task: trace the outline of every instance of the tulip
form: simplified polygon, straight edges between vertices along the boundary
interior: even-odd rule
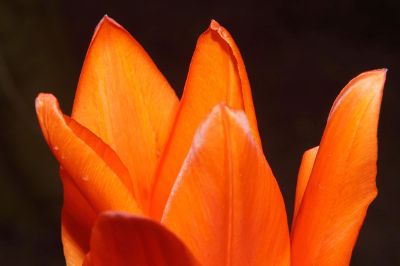
[[[294,215],[290,233],[283,198],[272,171],[263,153],[248,78],[239,50],[228,31],[214,21],[199,38],[190,66],[182,98],[178,100],[173,90],[144,50],[128,32],[113,20],[105,16],[94,33],[82,70],[71,116],[63,115],[56,99],[52,94],[40,94],[36,100],[36,110],[44,137],[60,165],[60,173],[64,189],[64,204],[62,212],[62,241],[67,265],[347,265],[370,203],[376,197],[377,125],[386,70],[375,70],[363,73],[351,81],[340,93],[333,105],[319,146],[305,152],[298,175]]]

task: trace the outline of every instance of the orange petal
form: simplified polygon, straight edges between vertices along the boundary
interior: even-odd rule
[[[64,170],[60,170],[60,174],[62,179],[64,192],[64,201],[62,215],[62,239],[65,259],[68,266],[82,265],[85,255],[89,250],[89,244],[91,229],[94,224],[96,213],[75,185],[71,177]]]
[[[242,58],[234,41],[226,29],[219,25],[216,21],[212,21],[208,30],[199,37],[191,63],[184,91],[174,127],[158,168],[152,196],[151,214],[156,217],[160,217],[173,184],[190,147],[193,136],[200,123],[210,112],[215,105],[223,102],[232,108],[244,110],[250,122],[251,129],[256,141],[260,143],[250,87]]]
[[[241,111],[233,111],[225,106],[221,105],[215,108],[198,130],[194,138],[192,146],[174,186],[163,215],[162,222],[178,236],[189,248],[202,265],[289,265],[290,259],[290,244],[286,213],[281,193],[269,166],[258,144],[254,139],[245,113]]]
[[[302,201],[303,196],[308,183],[309,179],[319,147],[318,146],[313,148],[306,151],[303,156],[302,159],[298,175],[297,182],[294,211],[293,220],[292,225],[293,225],[300,206]]]
[[[291,236],[292,244],[292,265],[349,265],[352,251],[367,211],[368,205],[377,195],[376,184],[377,140],[377,127],[383,87],[387,70],[376,70],[361,74],[350,82],[343,90],[333,105],[314,165],[293,228]]]
[[[41,128],[45,138],[53,153],[60,163],[62,168],[71,176],[72,181],[93,209],[94,211],[99,212],[107,210],[122,210],[135,213],[141,213],[129,189],[129,174],[115,153],[104,143],[92,133],[72,119],[67,117],[62,114],[57,101],[53,95],[47,94],[40,94],[36,100],[36,110]]]
[[[93,132],[114,150],[128,169],[134,185],[136,199],[141,207],[148,201],[148,191],[156,164],[163,149],[178,107],[178,100],[174,92],[145,51],[129,33],[113,20],[105,16],[97,27],[85,60],[78,86],[73,108],[72,118]]]
[[[86,265],[107,266],[111,265],[115,266],[134,265],[143,266],[164,265],[185,266],[196,265],[192,255],[179,239],[161,225],[153,221],[134,216],[116,212],[107,212],[100,215],[92,232],[91,241],[91,249],[85,261]]]

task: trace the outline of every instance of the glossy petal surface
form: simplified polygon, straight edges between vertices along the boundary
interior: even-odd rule
[[[376,70],[361,74],[350,82],[342,91],[333,105],[313,168],[296,219],[291,236],[292,244],[292,265],[349,265],[351,253],[370,202],[375,198],[377,193],[375,181],[376,175],[377,147],[377,127],[382,93],[386,70]]]
[[[156,165],[163,149],[178,107],[178,100],[174,92],[145,51],[127,31],[114,21],[106,16],[99,24],[94,35],[86,57],[80,78],[73,108],[72,118],[93,132],[114,150],[128,169],[134,186],[135,197],[140,206],[146,206],[148,199],[149,189]]]
[[[162,222],[178,236],[189,248],[202,265],[289,265],[290,259],[290,247],[287,221],[284,203],[279,188],[262,152],[253,135],[245,113],[241,111],[233,111],[222,104],[215,108],[198,130],[195,136],[189,153],[174,186],[163,216]]]
[[[98,219],[93,229],[91,240],[91,250],[85,261],[85,265],[108,266],[112,265],[115,266],[136,265],[141,266],[166,266],[170,265],[179,266],[187,266],[196,265],[195,261],[189,251],[179,239],[160,224],[146,219],[121,213],[113,212],[109,212],[101,214]]]
[[[242,58],[236,45],[228,31],[213,20],[208,30],[199,37],[191,63],[180,106],[172,132],[158,169],[152,195],[151,215],[159,219],[161,215],[172,186],[190,147],[193,136],[200,123],[209,113],[215,105],[224,102],[230,107],[244,110],[249,119],[252,132],[256,141],[260,144],[250,87]]]

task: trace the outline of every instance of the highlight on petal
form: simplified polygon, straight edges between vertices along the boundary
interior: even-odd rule
[[[178,107],[178,100],[174,92],[145,51],[127,31],[113,20],[105,16],[97,27],[85,59],[79,82],[73,107],[72,118],[95,134],[114,150],[129,171],[135,191],[135,198],[141,207],[147,205],[149,190],[156,165],[163,150]]]
[[[161,221],[184,242],[202,265],[290,265],[290,244],[286,213],[281,193],[270,168],[258,144],[255,140],[245,113],[241,111],[234,111],[223,104],[215,107],[197,131],[193,140],[192,146],[174,185]]]
[[[319,146],[313,148],[306,151],[303,156],[302,159],[298,175],[297,182],[295,198],[294,212],[292,224],[293,225],[300,206],[302,201],[303,196],[309,180],[310,174],[311,174],[314,163],[318,150]]]
[[[178,113],[172,131],[155,176],[152,198],[151,215],[159,219],[161,215],[172,186],[190,147],[195,131],[201,122],[210,112],[214,106],[222,102],[226,103],[231,108],[244,110],[250,122],[251,132],[261,148],[261,142],[259,137],[249,82],[241,56],[235,43],[226,29],[219,25],[216,21],[212,21],[209,29],[199,37],[191,63]]]
[[[292,265],[349,265],[352,251],[370,203],[377,195],[376,185],[377,139],[377,127],[383,87],[387,70],[376,70],[363,73],[354,79],[345,87],[336,100],[332,108],[306,189],[298,211],[291,235],[292,247]]]
[[[85,265],[108,266],[112,265],[115,266],[134,265],[143,266],[164,265],[185,266],[197,265],[196,261],[182,242],[172,233],[160,224],[150,220],[117,212],[105,212],[100,215],[93,229],[91,239],[91,249],[85,260]]]
[[[62,114],[57,101],[53,95],[49,94],[40,94],[36,100],[36,110],[41,128],[47,143],[63,169],[71,178],[71,180],[96,213],[107,210],[122,210],[134,213],[142,213],[132,196],[129,186],[129,174],[115,153],[103,142],[88,130],[75,121]]]

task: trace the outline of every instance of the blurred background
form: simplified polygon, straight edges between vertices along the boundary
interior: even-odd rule
[[[34,112],[34,99],[40,91],[51,92],[57,96],[65,113],[70,113],[76,85],[85,54],[95,27],[104,14],[108,14],[126,28],[145,48],[180,96],[197,36],[206,29],[211,18],[216,19],[232,33],[244,58],[252,88],[264,149],[282,190],[289,214],[292,213],[297,172],[302,154],[305,150],[319,144],[329,110],[336,96],[348,81],[363,71],[385,67],[389,69],[384,95],[379,128],[378,198],[371,205],[353,254],[352,265],[400,265],[400,151],[400,68],[400,7],[397,1],[357,1],[353,0],[321,1],[265,1],[261,4],[245,1],[222,3],[202,1],[182,1],[178,2],[81,0],[0,0],[0,152],[0,261],[2,265],[60,265],[64,264],[60,239],[60,213],[62,205],[62,189],[58,173],[58,166],[42,138]]]

